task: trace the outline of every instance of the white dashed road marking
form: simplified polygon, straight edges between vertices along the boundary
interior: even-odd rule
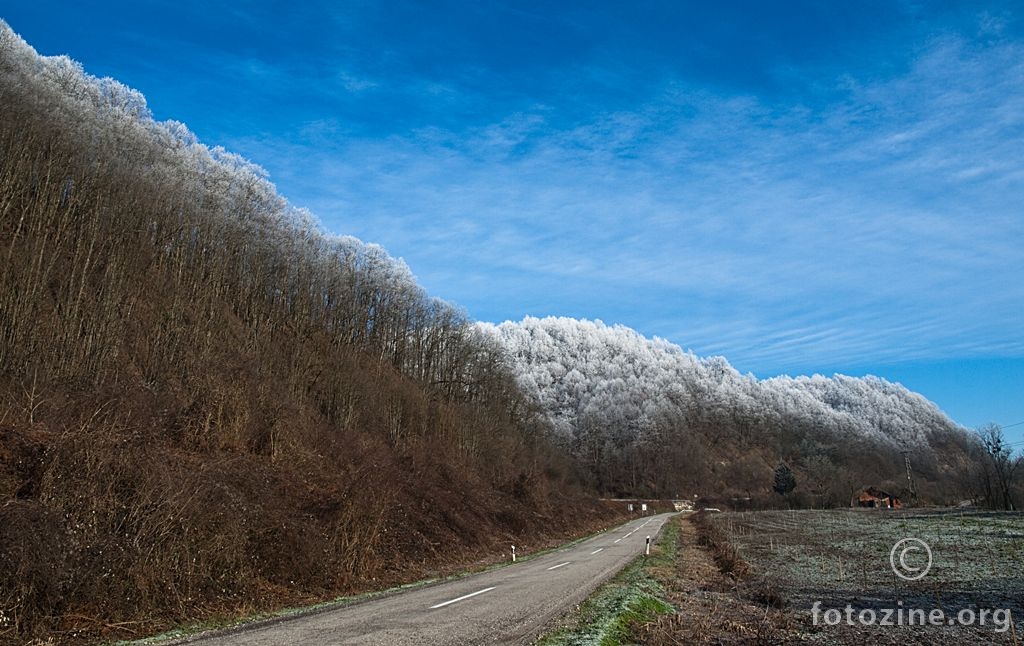
[[[492,586],[448,601],[431,606],[430,609],[435,609],[443,607],[493,590],[496,587]]]

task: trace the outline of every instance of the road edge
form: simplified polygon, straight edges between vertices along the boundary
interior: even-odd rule
[[[349,597],[342,597],[310,605],[284,609],[266,614],[239,618],[230,625],[208,627],[203,625],[193,626],[194,632],[190,632],[190,626],[180,627],[155,635],[134,640],[123,640],[112,642],[102,642],[103,646],[181,646],[197,643],[216,637],[226,637],[250,630],[271,626],[288,621],[352,607],[402,594],[414,590],[425,589],[505,568],[565,549],[617,529],[637,519],[631,518],[621,523],[530,554],[518,556],[516,563],[504,561],[489,564],[481,569],[467,570],[442,577],[411,582],[383,590],[372,591]],[[595,586],[601,586],[618,573],[613,573]],[[179,631],[187,634],[172,634]]]

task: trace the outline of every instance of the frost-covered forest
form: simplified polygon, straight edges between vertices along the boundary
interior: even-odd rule
[[[959,473],[958,463],[976,448],[970,437],[927,399],[896,384],[874,377],[780,377],[763,380],[739,373],[722,357],[700,358],[663,339],[647,339],[628,327],[564,318],[527,318],[520,323],[480,324],[480,328],[500,339],[510,357],[520,385],[549,417],[559,441],[589,466],[603,492],[619,494],[642,491],[655,495],[711,494],[728,492],[741,498],[762,496],[777,461],[792,462],[800,471],[808,504],[845,504],[856,486],[881,481],[902,493],[907,487],[902,451],[908,451],[926,491],[935,491],[931,486]]]

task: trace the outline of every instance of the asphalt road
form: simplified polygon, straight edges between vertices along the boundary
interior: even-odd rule
[[[563,548],[534,559],[438,585],[424,587],[315,614],[260,624],[247,628],[200,636],[187,641],[204,646],[278,646],[283,645],[322,646],[342,644],[379,645],[383,646],[416,645],[529,644],[550,624],[588,597],[590,593],[644,551],[647,536],[654,538],[671,513],[636,519],[571,547]]]

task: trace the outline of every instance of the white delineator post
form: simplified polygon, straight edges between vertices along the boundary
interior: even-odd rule
[[[646,538],[646,542],[645,555],[649,555],[650,553],[650,544],[651,540],[649,534]]]
[[[516,549],[515,545],[511,545],[512,563],[516,562]]]

